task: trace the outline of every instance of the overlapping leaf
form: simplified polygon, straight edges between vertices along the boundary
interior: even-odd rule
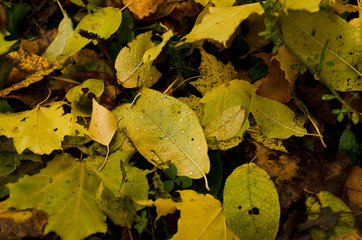
[[[144,89],[136,103],[124,117],[127,133],[138,151],[150,162],[156,164],[161,164],[170,161],[178,168],[178,175],[185,175],[195,179],[203,177],[209,171],[210,165],[209,159],[207,153],[207,147],[204,134],[196,116],[190,108],[179,100],[151,89]]]
[[[359,70],[359,66],[361,62],[361,45],[359,32],[351,25],[337,15],[327,11],[320,11],[316,13],[312,13],[301,11],[289,11],[288,15],[282,18],[283,36],[290,47],[306,62],[311,66],[315,68],[320,64],[324,47],[324,52],[325,58],[322,62],[323,66],[319,74],[322,79],[327,82],[330,86],[339,91],[362,91],[362,74]],[[326,65],[325,62],[333,62],[333,65],[330,64]]]
[[[17,40],[9,41],[5,40],[5,36],[10,35],[7,31],[3,30],[0,30],[0,55],[1,55],[7,52],[10,48],[11,47],[17,42]]]
[[[278,230],[280,213],[279,198],[275,187],[268,174],[253,163],[245,164],[235,169],[226,181],[224,191],[224,207],[225,217],[228,225],[240,239],[267,239],[274,240]]]
[[[250,14],[255,13],[260,14],[264,13],[264,9],[262,7],[259,3],[254,3],[252,4],[246,4],[241,6],[231,7],[209,7],[205,8],[203,12],[199,16],[196,21],[195,25],[192,30],[189,34],[185,36],[187,42],[194,42],[202,40],[210,40],[217,43],[221,44],[226,48],[230,43],[229,39],[235,32],[240,23],[247,18]]]
[[[17,151],[20,154],[27,148],[37,154],[48,154],[57,149],[61,149],[61,143],[65,135],[70,135],[74,136],[79,135],[84,135],[86,131],[83,126],[76,123],[76,118],[70,114],[64,114],[64,111],[62,107],[63,102],[55,102],[45,106],[38,106],[32,110],[16,113],[0,114],[0,135],[4,135],[9,138],[13,138],[14,144]]]
[[[319,6],[322,1],[323,0],[278,0],[281,5],[285,6],[285,11],[290,10],[305,10],[311,12],[315,12],[319,11]],[[277,0],[273,0],[275,1]]]

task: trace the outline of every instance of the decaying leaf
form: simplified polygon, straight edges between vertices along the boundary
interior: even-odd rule
[[[251,137],[257,142],[270,149],[280,151],[285,153],[289,153],[288,152],[284,146],[282,140],[280,139],[272,138],[268,138],[263,135],[261,131],[261,130],[256,127],[251,127],[251,128],[248,132]]]
[[[316,13],[311,13],[303,11],[289,11],[288,15],[282,18],[282,25],[283,35],[288,45],[306,62],[311,66],[315,68],[320,64],[324,48],[325,59],[322,63],[322,68],[319,74],[321,79],[327,82],[330,86],[339,91],[362,91],[362,74],[359,70],[359,65],[361,62],[361,44],[359,32],[351,25],[337,15],[328,11],[320,11]],[[326,65],[325,62],[334,63]]]
[[[360,208],[362,208],[362,170],[359,166],[355,165],[350,167],[347,178],[345,184],[346,189],[349,200]]]
[[[250,14],[255,13],[260,14],[264,13],[264,9],[262,7],[259,3],[254,3],[250,4],[245,4],[240,6],[230,7],[206,7],[197,19],[195,25],[192,30],[189,34],[185,36],[187,42],[194,42],[202,40],[210,40],[217,43],[221,44],[225,47],[228,47],[231,43],[231,37],[235,32],[240,23],[247,18]]]
[[[258,125],[262,126],[262,132],[266,137],[271,138],[275,138],[284,139],[288,138],[293,135],[298,136],[303,136],[307,133],[306,129],[298,126],[295,122],[295,113],[285,105],[277,101],[272,100],[259,96],[255,92],[253,94],[250,106],[250,110],[254,117]]]
[[[200,98],[194,95],[190,95],[189,97],[179,97],[178,99],[190,107],[194,112],[200,121],[202,119],[203,113],[203,108],[201,103],[200,102]]]
[[[93,233],[107,231],[107,226],[105,222],[106,216],[98,207],[96,199],[96,192],[101,182],[116,195],[119,195],[119,191],[122,181],[122,171],[120,165],[121,161],[127,162],[132,155],[125,153],[110,154],[110,160],[101,173],[97,171],[98,167],[103,161],[103,157],[89,157],[81,161],[72,157],[68,154],[56,155],[55,158],[48,162],[47,167],[40,171],[40,173],[32,176],[27,175],[16,183],[6,185],[10,190],[11,194],[6,206],[21,209],[33,208],[43,211],[48,215],[49,219],[48,223],[45,227],[44,234],[54,231],[65,240],[75,240],[82,239]]]
[[[189,83],[192,85],[203,95],[220,85],[228,82],[232,80],[237,79],[237,73],[234,68],[230,62],[225,65],[214,56],[208,53],[202,48],[200,49],[201,57],[201,63],[199,68],[200,74],[202,77],[197,80]]]
[[[136,1],[126,0],[122,0],[123,4],[128,6],[128,7],[132,13],[134,13],[137,17],[138,19],[142,19],[149,16],[151,14],[155,13],[157,9],[162,3],[166,1],[167,0],[140,0]]]
[[[288,84],[293,85],[299,74],[299,70],[297,69],[293,69],[294,64],[295,65],[301,65],[300,61],[292,54],[290,52],[285,46],[281,46],[278,48],[278,52],[275,58],[279,61],[280,67],[280,69],[284,71],[285,75],[285,79],[290,83]]]
[[[319,202],[313,197],[309,197],[306,201],[307,211],[309,212],[308,217],[308,221],[317,221],[317,226],[309,228],[309,232],[313,239],[333,239],[341,235],[349,233],[358,231],[355,225],[355,221],[350,209],[343,203],[343,201],[329,192],[325,191],[320,191],[317,195]],[[322,216],[322,208],[330,208],[332,212],[338,215],[338,220],[333,224],[324,225],[320,220]]]
[[[279,197],[274,185],[267,172],[257,167],[253,162],[249,164],[245,164],[235,169],[227,179],[225,185],[223,197],[224,201],[224,207],[225,217],[228,225],[240,239],[267,239],[274,240],[278,231],[280,214]]]
[[[17,151],[20,154],[27,148],[33,152],[39,154],[49,154],[54,150],[61,149],[61,143],[65,135],[80,136],[84,135],[86,131],[83,126],[77,124],[75,116],[68,114],[64,115],[64,111],[62,107],[63,102],[55,102],[41,107],[39,104],[35,109],[17,113],[0,114],[0,135],[4,135],[9,138],[13,138],[14,144]]]
[[[102,94],[104,90],[104,81],[97,79],[88,79],[80,85],[72,88],[67,92],[66,96],[67,100],[71,102],[72,111],[76,116],[87,117],[91,116],[92,112],[92,99],[96,98],[99,99]]]
[[[190,108],[180,101],[172,97],[154,90],[148,89],[143,89],[139,98],[135,104],[124,117],[127,133],[138,151],[149,161],[154,164],[161,164],[171,161],[176,167],[180,176],[185,175],[195,179],[205,177],[205,174],[209,172],[210,164],[207,152],[207,146],[204,134],[196,116]]]

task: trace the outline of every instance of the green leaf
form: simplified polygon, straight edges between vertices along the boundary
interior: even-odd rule
[[[339,236],[347,233],[354,232],[358,232],[358,231],[355,225],[355,220],[350,210],[343,201],[329,192],[325,191],[320,191],[317,195],[320,202],[316,201],[315,197],[310,197],[306,200],[306,204],[308,213],[308,221],[317,221],[321,216],[321,208],[325,208],[329,207],[333,213],[337,213],[341,211],[337,221],[332,227],[328,229],[324,229],[318,226],[310,228],[309,232],[314,240],[321,239],[334,239]],[[320,221],[319,224],[323,224]]]
[[[285,105],[277,101],[262,97],[253,92],[250,109],[258,125],[262,126],[262,133],[268,138],[273,138],[286,139],[294,135],[297,136],[303,136],[307,133],[306,129],[299,127],[294,121],[295,117],[295,113]]]
[[[5,36],[11,35],[5,30],[0,30],[0,55],[1,55],[7,52],[18,40],[9,41],[5,40]]]
[[[104,84],[103,80],[95,79],[89,79],[84,81],[81,85],[74,87],[67,92],[66,96],[67,100],[71,102],[72,112],[77,116],[83,117],[87,117],[91,116],[92,112],[92,98],[99,99],[102,94],[104,90]]]
[[[192,179],[186,176],[180,176],[175,179],[175,183],[181,187],[183,189],[189,188],[192,184]]]
[[[237,72],[233,66],[230,62],[225,65],[214,56],[208,53],[202,48],[200,49],[201,57],[201,63],[199,69],[200,74],[202,77],[197,80],[189,83],[192,85],[203,95],[220,85],[225,83],[225,84],[237,78]]]
[[[347,129],[345,130],[344,130],[340,138],[339,143],[339,152],[346,152],[350,150],[353,151],[357,151],[358,147],[358,143],[357,143],[355,135],[352,130],[348,129]]]
[[[167,180],[163,182],[163,184],[165,188],[167,191],[167,192],[171,192],[173,190],[174,186],[174,180]]]
[[[177,174],[177,170],[176,166],[172,163],[170,163],[169,166],[169,168],[165,169],[165,172],[168,177],[173,180],[176,178]]]
[[[224,191],[224,207],[225,217],[228,225],[240,239],[269,239],[274,240],[278,231],[280,212],[279,198],[275,187],[268,174],[253,163],[245,164],[235,169],[226,181]]]
[[[54,150],[61,149],[61,143],[63,140],[65,135],[78,136],[83,136],[86,132],[83,126],[76,123],[76,117],[70,114],[64,114],[64,111],[62,107],[63,102],[55,102],[48,105],[40,107],[39,105],[31,110],[15,113],[0,114],[0,135],[4,135],[9,138],[13,138],[14,144],[17,152],[20,154],[27,148],[33,152],[39,154],[49,154]]]
[[[101,38],[107,39],[117,30],[121,23],[122,19],[122,13],[119,8],[107,7],[103,8],[99,8],[98,10],[91,14],[86,15],[79,23],[73,33],[70,39],[65,46],[62,54],[57,60],[59,61],[71,56],[77,52],[81,49],[86,45],[93,40],[83,37],[79,34],[79,30],[84,30],[90,33],[97,34]]]
[[[207,152],[207,146],[204,134],[196,116],[190,108],[180,101],[172,97],[154,90],[148,89],[143,89],[139,98],[135,104],[124,117],[127,134],[139,152],[149,161],[154,164],[162,164],[170,161],[177,167],[178,175],[185,175],[195,179],[205,177],[205,173],[209,172],[210,164]]]
[[[115,64],[115,68],[117,71],[117,77],[118,81],[123,87],[130,88],[134,88],[140,86],[146,87],[150,87],[161,77],[161,73],[157,70],[155,66],[152,66],[153,61],[155,60],[162,50],[162,49],[167,42],[173,35],[171,30],[163,34],[163,41],[159,45],[155,46],[151,39],[152,35],[152,31],[151,31],[138,35],[137,38],[130,43],[120,51],[116,59]]]
[[[56,155],[54,159],[48,162],[47,167],[43,169],[39,173],[32,176],[26,176],[16,183],[7,185],[10,191],[10,197],[6,206],[20,209],[33,208],[43,211],[48,215],[49,219],[44,231],[45,234],[54,231],[65,240],[75,240],[82,239],[93,233],[100,232],[104,232],[108,229],[105,222],[106,217],[102,211],[97,207],[96,194],[97,190],[101,181],[115,194],[119,194],[119,190],[122,180],[122,172],[120,166],[120,161],[128,161],[131,155],[127,153],[119,153],[110,155],[108,163],[102,171],[98,172],[98,168],[103,161],[103,157],[89,157],[81,161],[72,157],[68,154]]]
[[[283,35],[287,44],[306,62],[308,58],[313,59],[317,54],[321,55],[327,42],[325,50],[325,62],[334,62],[334,65],[324,65],[320,72],[320,78],[327,82],[330,86],[339,91],[362,91],[362,82],[361,80],[362,74],[359,70],[359,65],[362,61],[361,54],[361,45],[359,32],[353,26],[337,15],[328,11],[320,11],[316,13],[311,13],[303,11],[289,11],[287,16],[282,17],[282,25]],[[317,67],[319,61],[307,63],[313,67]]]
[[[58,63],[57,58],[58,56],[62,54],[65,47],[67,43],[70,39],[73,34],[73,25],[71,19],[67,16],[67,12],[63,11],[64,18],[63,18],[58,27],[58,34],[56,37],[48,47],[44,54],[41,56],[47,59],[51,62],[55,64]]]
[[[195,25],[189,34],[185,36],[187,42],[194,42],[202,40],[210,40],[217,43],[222,44],[225,48],[231,44],[230,38],[235,32],[240,23],[247,18],[250,14],[255,13],[260,15],[265,12],[259,3],[254,3],[252,4],[245,4],[241,6],[231,7],[206,7],[203,11],[198,17],[196,21]]]
[[[14,171],[18,166],[20,166],[22,160],[29,160],[38,162],[42,160],[40,155],[28,154],[23,154],[19,155],[16,153],[4,152],[0,152],[0,177],[8,175]]]

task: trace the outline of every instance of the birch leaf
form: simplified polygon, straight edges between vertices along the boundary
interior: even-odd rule
[[[136,103],[124,117],[124,121],[126,126],[127,134],[139,152],[149,161],[154,164],[161,164],[170,161],[177,167],[179,176],[184,175],[194,179],[205,177],[205,174],[209,172],[210,164],[207,152],[207,146],[204,134],[196,116],[190,108],[180,101],[172,97],[154,90],[148,89],[144,89]]]
[[[83,117],[87,117],[91,116],[92,112],[92,98],[87,96],[97,97],[95,98],[99,99],[102,94],[104,90],[104,84],[103,80],[95,79],[88,79],[78,86],[76,86],[69,90],[66,95],[67,100],[71,102],[72,112],[77,116]]]
[[[225,141],[237,135],[244,121],[245,117],[245,110],[242,105],[238,105],[231,107],[224,111],[220,113],[211,121],[205,126],[204,132],[206,137],[215,137],[217,141]]]
[[[306,129],[299,127],[294,121],[295,117],[295,113],[285,105],[277,101],[266,98],[259,96],[254,92],[251,101],[250,110],[254,117],[258,125],[262,126],[262,133],[268,138],[273,138],[286,139],[294,135],[297,136],[303,136],[307,133]]]
[[[196,21],[195,25],[189,34],[185,36],[187,42],[194,42],[202,40],[210,40],[217,43],[222,44],[226,48],[231,42],[229,41],[230,37],[234,34],[237,28],[243,20],[245,20],[250,14],[255,13],[261,15],[265,11],[259,3],[254,3],[252,4],[245,4],[241,6],[229,7],[209,7],[205,8],[203,12],[199,16]]]
[[[235,169],[226,181],[224,191],[224,207],[225,217],[228,225],[240,239],[267,239],[274,240],[278,231],[280,214],[280,207],[278,194],[274,185],[268,174],[253,163],[245,164]]]
[[[66,58],[71,56],[80,50],[85,46],[93,40],[85,38],[79,34],[79,30],[84,30],[90,33],[95,34],[99,37],[106,39],[110,37],[114,32],[116,32],[121,23],[122,19],[122,13],[119,8],[107,7],[97,9],[94,13],[86,15],[79,23],[73,33],[71,37],[65,46],[63,52],[61,56],[59,56],[58,61]]]
[[[89,235],[98,232],[106,232],[107,226],[105,222],[107,216],[97,207],[96,193],[99,186],[102,181],[108,185],[119,183],[114,194],[118,193],[122,179],[122,172],[120,166],[120,160],[126,161],[130,154],[126,153],[125,155],[110,155],[110,161],[103,170],[100,176],[97,169],[103,160],[103,157],[95,157],[87,158],[82,161],[74,158],[68,154],[56,155],[55,158],[48,162],[47,167],[43,169],[39,173],[32,176],[27,175],[21,179],[16,183],[7,185],[11,195],[7,201],[8,207],[13,207],[19,209],[33,208],[43,211],[48,215],[49,219],[48,223],[45,228],[44,235],[54,230],[63,240],[76,240],[83,239]]]
[[[192,85],[203,95],[210,91],[214,88],[224,83],[227,83],[232,80],[237,78],[237,73],[233,66],[230,62],[225,65],[214,56],[210,54],[208,54],[205,50],[201,48],[200,50],[201,56],[201,63],[199,69],[200,74],[202,77],[197,80],[190,83]]]
[[[331,12],[325,11],[320,11],[316,13],[311,13],[303,11],[290,11],[287,16],[282,17],[282,25],[283,35],[288,45],[303,59],[310,65],[315,68],[320,64],[320,56],[326,43],[325,54],[325,62],[334,62],[333,66],[326,65],[324,64],[319,74],[321,79],[327,82],[330,86],[339,91],[362,91],[362,74],[359,70],[358,65],[362,62],[360,36],[358,31],[354,27],[337,15]],[[316,61],[312,60],[318,57]]]
[[[41,56],[47,59],[51,62],[55,64],[59,63],[58,62],[56,58],[60,55],[61,55],[67,43],[70,39],[73,33],[73,25],[71,20],[67,15],[65,11],[63,11],[64,18],[63,18],[58,27],[58,34],[52,42],[48,47],[44,54]]]
[[[45,106],[38,106],[31,110],[15,113],[0,114],[0,135],[4,135],[9,138],[13,138],[14,144],[17,152],[20,154],[27,148],[33,152],[39,154],[50,154],[53,150],[62,149],[61,144],[65,135],[74,136],[83,136],[86,132],[83,126],[76,123],[76,118],[70,114],[64,114],[63,107],[62,109],[63,102],[55,102]]]
[[[111,112],[101,105],[93,98],[92,100],[93,106],[92,114],[91,119],[90,125],[88,131],[92,140],[96,141],[104,145],[108,146],[112,139],[118,127],[117,120]]]

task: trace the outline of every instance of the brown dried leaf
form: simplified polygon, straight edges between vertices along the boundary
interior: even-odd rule
[[[299,64],[301,64],[299,60],[292,54],[289,51],[285,46],[282,46],[278,48],[278,54],[274,57],[279,61],[280,65],[280,69],[284,71],[286,80],[288,80],[290,85],[293,85],[299,74],[299,70],[297,69],[292,69],[292,65]]]
[[[362,170],[359,166],[355,165],[351,167],[350,167],[347,179],[345,183],[345,187],[347,188],[347,195],[350,201],[352,202],[360,208],[362,208]]]
[[[131,12],[136,16],[136,20],[141,20],[151,15],[156,13],[156,11],[160,11],[160,17],[162,17],[168,15],[173,9],[175,5],[176,4],[167,4],[167,0],[139,0],[135,1],[131,0],[122,0],[123,4],[126,5],[130,4],[128,7]],[[171,9],[167,9],[170,7],[171,5]],[[157,9],[160,7],[160,10]]]

